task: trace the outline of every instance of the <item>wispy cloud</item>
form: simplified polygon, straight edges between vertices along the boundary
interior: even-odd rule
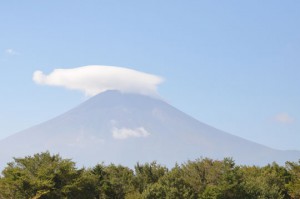
[[[5,52],[7,55],[17,55],[20,53],[18,52],[13,49],[9,48],[10,49],[6,49]]]
[[[86,66],[70,69],[56,69],[48,75],[46,75],[41,71],[35,71],[33,75],[33,80],[38,84],[64,87],[68,89],[77,90],[84,92],[87,96],[92,96],[105,91],[110,90],[118,90],[124,92],[132,93],[136,93],[155,96],[157,95],[157,86],[164,81],[162,78],[155,75],[150,74],[122,67],[108,66],[90,65],[92,66]]]
[[[104,139],[100,139],[100,138],[94,136],[86,135],[83,133],[79,134],[74,136],[75,139],[71,140],[68,140],[66,144],[69,146],[74,147],[83,148],[89,146],[91,146],[95,144],[103,144],[105,142]]]
[[[295,122],[295,119],[287,113],[279,113],[273,117],[273,120],[278,123],[285,124],[291,124]]]
[[[113,128],[112,130],[112,134],[113,138],[118,139],[126,139],[132,137],[137,137],[135,138],[142,137],[147,137],[151,134],[149,132],[144,129],[146,128],[140,127],[138,128],[133,129],[127,128]]]

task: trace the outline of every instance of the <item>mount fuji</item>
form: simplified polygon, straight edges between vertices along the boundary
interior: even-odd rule
[[[162,100],[144,95],[124,93],[114,90],[101,93],[91,98],[77,107],[55,118],[15,134],[0,141],[0,167],[3,168],[7,162],[12,161],[12,157],[21,157],[48,150],[52,153],[58,153],[64,157],[71,158],[80,165],[90,166],[100,162],[120,164],[126,165],[131,167],[138,162],[150,162],[155,160],[164,165],[173,166],[176,162],[180,163],[202,157],[207,157],[215,159],[220,159],[226,157],[232,157],[238,164],[263,165],[275,161],[281,165],[286,161],[297,161],[300,157],[300,151],[283,151],[270,148],[227,133],[205,124],[183,113]]]

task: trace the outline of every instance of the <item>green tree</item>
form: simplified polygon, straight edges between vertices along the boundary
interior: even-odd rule
[[[126,195],[132,195],[134,191],[135,193],[133,182],[134,175],[132,170],[126,167],[119,165],[117,166],[113,164],[106,166],[102,164],[98,164],[93,168],[92,173],[96,176],[97,182],[97,186],[98,194],[99,198],[109,198],[120,199],[125,198]]]
[[[9,163],[7,167],[3,170],[2,174],[3,176],[0,181],[0,194],[2,198],[12,198],[16,199],[31,198],[60,198],[67,197],[69,193],[68,186],[75,182],[76,178],[80,175],[75,167],[75,163],[68,159],[63,159],[58,155],[51,155],[48,151],[43,153],[36,154],[33,156],[28,156],[24,158],[14,158],[14,161]]]
[[[206,158],[204,159],[199,159],[195,161],[189,161],[183,165],[184,181],[190,185],[198,196],[198,198],[220,198],[224,199],[229,198],[243,198],[244,192],[242,185],[242,176],[238,166],[237,168],[234,162],[231,158],[226,158],[222,161],[213,160]]]
[[[168,172],[167,168],[158,164],[155,161],[151,163],[146,163],[143,165],[142,165],[138,163],[137,164],[135,167],[135,174],[134,183],[136,190],[137,190],[141,193],[149,186],[157,182],[158,182],[158,180]]]
[[[297,162],[286,162],[286,167],[291,176],[291,180],[287,185],[288,192],[291,197],[291,198],[295,199],[299,199],[300,197],[300,159],[297,164]]]
[[[151,185],[147,187],[147,188],[143,193],[143,198],[162,198],[171,199],[175,198],[180,199],[190,199],[197,198],[195,193],[194,192],[194,191],[190,185],[184,181],[182,169],[177,165],[175,165],[175,166],[172,170],[168,172],[158,180],[158,182]]]
[[[79,172],[79,176],[70,184],[64,187],[67,194],[66,198],[79,199],[85,198],[86,199],[95,199],[99,198],[99,190],[97,185],[98,180],[96,174],[95,176],[91,169],[82,169],[77,172]]]
[[[183,174],[185,182],[187,182],[193,189],[197,195],[199,195],[203,193],[208,185],[212,186],[216,185],[217,180],[219,176],[219,174],[215,172],[219,169],[216,169],[218,167],[218,163],[213,161],[213,160],[206,158],[204,159],[198,159],[195,161],[189,161],[182,166]],[[214,167],[215,169],[211,169]]]
[[[290,176],[285,168],[275,163],[264,166],[266,167],[246,166],[241,168],[243,175],[244,188],[247,194],[246,198],[253,199],[257,199],[269,198],[271,199],[290,198],[287,192],[286,185],[288,183]]]

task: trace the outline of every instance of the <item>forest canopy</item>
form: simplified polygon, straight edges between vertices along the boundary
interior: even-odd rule
[[[176,164],[173,168],[168,168],[156,162],[142,164],[138,163],[131,169],[125,166],[112,164],[106,165],[104,163],[98,164],[90,168],[77,168],[76,163],[69,159],[63,159],[60,155],[47,152],[43,152],[22,158],[16,158],[5,167],[0,177],[0,199],[58,199],[62,198],[77,199],[98,199],[102,198],[125,199],[148,199],[161,198],[172,199],[176,198],[181,199],[192,199],[196,198],[205,199],[221,199],[242,198],[246,199],[269,198],[279,199],[300,198],[300,160],[297,162],[286,162],[285,166],[281,166],[276,163],[269,164],[263,167],[253,166],[239,166],[230,158],[226,158],[222,160],[214,160],[207,158],[202,158],[192,161],[188,161],[180,165]]]

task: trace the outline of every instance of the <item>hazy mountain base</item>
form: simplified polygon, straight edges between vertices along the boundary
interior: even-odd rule
[[[116,91],[107,91],[92,98],[66,113],[46,122],[15,134],[5,139],[0,141],[0,169],[4,168],[6,162],[10,161],[14,157],[20,157],[48,150],[73,159],[80,165],[90,166],[96,164],[99,160],[133,167],[136,162],[148,162],[155,160],[170,167],[177,161],[182,162],[200,157],[209,157],[215,159],[221,159],[225,157],[233,157],[238,164],[263,165],[274,161],[283,166],[285,161],[297,161],[300,157],[300,151],[282,151],[273,149],[244,139],[219,130],[196,120],[173,107],[161,100],[138,94],[127,94]]]
[[[143,199],[164,198],[172,199],[176,198],[183,199],[188,198],[192,199],[196,198],[209,199],[231,199],[236,198],[251,199],[264,198],[285,199],[300,198],[300,162],[286,162],[286,166],[280,166],[274,163],[261,167],[251,166],[236,166],[232,159],[226,158],[222,161],[205,158],[187,162],[180,165],[176,164],[171,170],[155,162],[141,164],[137,163],[133,170],[125,166],[112,164],[110,165],[98,164],[94,167],[77,169],[74,162],[68,159],[64,159],[57,155],[52,155],[48,152],[22,158],[18,158],[8,164],[2,172],[0,179],[0,199],[22,199],[33,198],[48,199],[52,198],[58,199],[62,198],[75,199],[96,199],[105,198],[128,199],[139,198]]]

